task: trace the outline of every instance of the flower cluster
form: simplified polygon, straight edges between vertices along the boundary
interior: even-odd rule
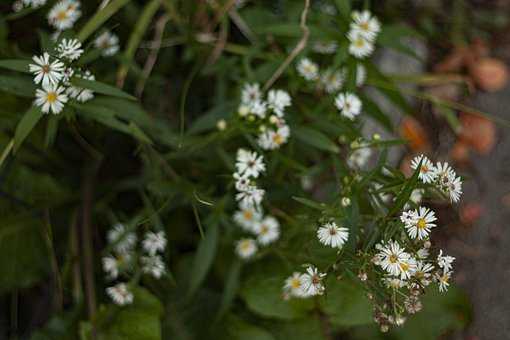
[[[33,8],[35,9],[43,6],[46,4],[47,0],[18,0],[13,3],[13,9],[15,12],[19,12],[25,8]]]
[[[315,83],[317,87],[329,94],[336,94],[343,86],[346,79],[347,70],[343,68],[336,69],[328,68],[321,72],[319,65],[308,58],[301,58],[296,66],[297,73],[306,80]],[[366,77],[366,70],[362,63],[358,63],[356,67],[356,86],[360,87],[364,84]]]
[[[287,299],[291,297],[300,298],[305,298],[318,295],[323,295],[325,288],[323,281],[327,274],[319,272],[317,268],[313,266],[308,266],[305,273],[294,272],[290,277],[286,279],[283,289],[284,298]]]
[[[75,67],[73,63],[77,61],[83,53],[82,44],[76,39],[62,39],[55,49],[56,56],[51,56],[45,51],[42,56],[34,56],[32,60],[35,63],[29,65],[29,70],[34,76],[34,82],[42,87],[36,90],[35,96],[36,96],[35,104],[41,108],[42,112],[57,114],[61,112],[70,98],[82,102],[88,101],[94,97],[93,92],[89,89],[81,88],[71,84],[71,77],[81,78],[89,80],[96,80],[90,71]]]
[[[374,46],[377,36],[381,29],[380,23],[376,18],[372,16],[370,12],[365,10],[361,12],[355,11],[352,12],[352,21],[350,25],[350,29],[347,35],[350,42],[349,49],[350,54],[357,58],[364,58],[370,56],[373,52],[375,48]]]
[[[71,29],[82,14],[80,9],[81,5],[80,1],[76,0],[61,0],[52,7],[48,13],[48,23],[59,32],[66,30]]]
[[[411,167],[414,171],[420,166],[418,177],[424,184],[429,184],[433,185],[445,195],[448,196],[453,203],[457,203],[460,199],[462,192],[462,183],[461,179],[451,167],[446,163],[437,162],[435,166],[426,156],[421,155],[414,158],[411,163]]]
[[[138,271],[158,279],[165,273],[165,266],[161,254],[165,251],[167,242],[164,231],[154,232],[150,231],[146,232],[141,243],[141,252],[137,252],[137,245],[138,239],[136,233],[130,230],[124,224],[117,224],[107,233],[107,238],[111,249],[110,254],[102,258],[103,269],[106,274],[108,280],[117,280],[122,277],[128,278]],[[130,291],[126,283],[121,282],[106,289],[107,294],[111,297],[114,302],[119,305],[124,305],[132,303],[133,299],[133,295]]]
[[[258,248],[257,243],[261,245],[267,245],[277,240],[280,234],[280,228],[278,220],[275,217],[268,215],[264,217],[262,213],[261,203],[265,193],[263,189],[258,188],[254,180],[262,173],[266,170],[265,164],[262,156],[254,152],[243,149],[237,150],[236,171],[233,176],[236,181],[235,186],[237,192],[236,199],[239,203],[239,210],[234,214],[233,219],[243,230],[256,236],[256,240],[251,238],[245,238],[238,241],[236,245],[236,252],[242,258],[247,259],[253,256],[257,252]]]
[[[257,124],[259,132],[257,140],[259,146],[265,150],[272,150],[277,149],[282,145],[286,143],[290,135],[290,129],[284,118],[285,110],[291,103],[291,97],[286,91],[280,90],[269,90],[266,100],[263,99],[259,84],[245,84],[242,91],[242,102],[238,109],[238,114],[249,121]]]
[[[115,55],[119,50],[119,40],[118,36],[107,30],[106,30],[97,37],[94,41],[94,46],[101,51],[101,55],[105,57],[109,57]]]

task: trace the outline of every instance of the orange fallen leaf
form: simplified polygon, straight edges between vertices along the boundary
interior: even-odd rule
[[[490,92],[498,91],[504,87],[508,82],[509,76],[508,67],[501,60],[494,58],[482,58],[469,63],[469,71],[471,76],[477,85],[483,90]]]
[[[420,123],[416,119],[409,117],[405,117],[402,121],[400,125],[400,135],[409,142],[409,145],[413,151],[425,151],[430,149],[430,144],[427,133]]]
[[[460,141],[474,150],[481,154],[488,154],[493,148],[496,141],[496,128],[494,123],[488,119],[479,115],[463,112],[460,114],[461,130],[459,137]]]
[[[450,155],[452,159],[458,163],[464,163],[468,161],[469,157],[469,146],[464,143],[465,142],[458,141],[453,147],[450,151]]]
[[[464,204],[460,209],[460,219],[463,224],[467,224],[468,225],[472,224],[478,220],[481,216],[483,214],[484,210],[483,206],[480,203],[476,202],[472,202],[470,203]]]

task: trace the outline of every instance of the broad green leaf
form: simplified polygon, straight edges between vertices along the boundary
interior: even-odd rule
[[[296,299],[284,300],[282,294],[282,288],[286,278],[287,277],[282,265],[277,259],[273,259],[258,263],[252,266],[242,286],[240,294],[250,310],[263,317],[290,320],[305,317],[314,305],[313,299]]]
[[[337,326],[344,327],[351,327],[357,325],[369,324],[373,322],[372,307],[370,302],[360,285],[345,279],[338,280],[331,274],[326,281],[326,295],[320,299],[320,303],[324,312],[328,315],[331,323]]]
[[[0,224],[0,294],[7,292],[15,288],[25,288],[29,287],[45,277],[48,273],[49,265],[48,253],[43,236],[44,227],[42,221],[25,216],[6,216],[4,215]]]
[[[262,328],[258,326],[251,324],[237,316],[233,315],[229,315],[224,322],[219,333],[214,337],[219,339],[240,340],[276,340],[269,332]]]
[[[340,14],[341,15],[345,18],[349,19],[350,18],[351,6],[351,0],[335,0],[335,3],[338,10]]]
[[[273,326],[269,328],[271,332],[276,340],[326,340],[327,338],[324,334],[323,326],[318,316],[311,315],[305,318],[290,322],[275,322]]]
[[[136,100],[136,98],[113,86],[97,81],[89,80],[81,78],[76,77],[71,80],[72,84],[78,87],[82,88],[86,88],[94,91],[98,93],[107,95],[115,97],[123,98],[132,100]]]
[[[218,320],[226,313],[233,301],[239,288],[240,280],[241,269],[242,265],[240,259],[235,259],[232,264],[227,275],[220,307],[217,318]]]
[[[96,340],[161,340],[161,324],[160,319],[163,314],[163,308],[159,300],[144,288],[138,287],[133,287],[132,289],[134,296],[133,304],[120,307],[112,304],[102,307],[97,316],[95,322],[97,335]],[[82,327],[82,333],[86,339],[92,339],[90,332],[90,324],[84,324]]]
[[[457,287],[451,286],[447,293],[439,293],[437,285],[431,285],[427,290],[422,299],[423,310],[409,317],[404,326],[391,332],[398,340],[405,340],[409,339],[418,340],[433,340],[441,338],[441,336],[450,331],[459,330],[463,329],[469,322],[471,317],[471,308],[467,296]]]
[[[108,5],[101,10],[96,12],[92,18],[86,23],[78,34],[77,37],[79,40],[84,41],[105,22],[113,15],[131,0],[113,0],[108,3]]]
[[[187,294],[188,298],[191,298],[204,280],[212,264],[215,257],[219,235],[219,229],[217,223],[211,223],[208,227],[205,233],[205,237],[200,242],[194,258],[188,291]]]
[[[326,136],[326,135],[319,131],[308,127],[301,126],[293,129],[292,132],[295,137],[301,141],[309,145],[317,148],[323,150],[336,153],[339,153],[339,149],[337,145]]]
[[[327,206],[323,203],[318,202],[305,198],[301,197],[297,197],[293,196],[292,199],[298,202],[311,208],[316,209],[321,211],[325,209],[326,207]]]
[[[42,118],[43,114],[41,110],[38,107],[32,106],[23,116],[21,120],[17,125],[14,137],[14,147],[13,149],[15,153],[26,138],[35,127],[39,120]]]
[[[0,60],[0,68],[3,68],[26,73],[30,73],[29,70],[29,65],[31,61],[30,60],[22,59],[3,59],[5,60]]]

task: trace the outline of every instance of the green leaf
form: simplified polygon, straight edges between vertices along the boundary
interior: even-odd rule
[[[20,59],[3,59],[5,60],[0,60],[0,68],[3,68],[15,71],[23,72],[26,73],[30,73],[29,68],[30,60]]]
[[[400,24],[393,25],[384,25],[380,33],[377,38],[377,43],[382,46],[393,49],[413,57],[423,62],[423,58],[419,55],[413,49],[402,42],[402,38],[411,36],[417,38],[422,38],[419,33],[408,26]]]
[[[123,98],[132,100],[136,100],[136,98],[115,87],[101,82],[75,77],[71,81],[72,84],[78,87],[82,88],[86,88],[94,91],[98,93],[107,95],[115,97]]]
[[[322,211],[323,210],[327,207],[326,206],[324,203],[317,202],[306,198],[293,196],[292,199],[302,204],[314,209]]]
[[[218,314],[217,319],[218,320],[227,312],[235,297],[240,283],[241,266],[242,266],[240,259],[235,259],[231,265],[230,269],[227,275],[223,294],[220,307]]]
[[[217,223],[212,223],[208,228],[203,239],[202,238],[196,252],[192,267],[190,282],[187,294],[189,300],[193,296],[205,278],[213,262],[216,252],[219,234],[219,229]]]
[[[341,15],[345,18],[350,18],[351,6],[351,0],[335,0],[335,3],[340,14]]]
[[[308,127],[297,127],[292,130],[293,134],[296,138],[309,145],[325,151],[327,151],[335,153],[339,153],[339,149],[337,145],[326,136],[326,135],[319,131]]]
[[[113,15],[131,0],[111,0],[108,5],[99,11],[97,11],[91,19],[86,23],[76,37],[83,42],[96,30]]]
[[[327,292],[325,296],[320,301],[323,310],[328,316],[332,324],[342,327],[350,327],[358,325],[369,324],[373,322],[372,307],[363,289],[357,284],[346,279],[338,280],[334,276],[330,276],[326,282]]]
[[[18,124],[15,131],[14,140],[14,146],[13,151],[16,152],[26,138],[35,127],[40,119],[42,118],[43,114],[41,110],[38,107],[32,106],[23,116],[21,120]]]
[[[282,294],[282,288],[286,278],[285,272],[282,267],[282,263],[274,258],[260,263],[253,265],[242,286],[240,293],[250,310],[264,317],[290,320],[305,317],[314,305],[313,299],[296,299],[284,300]]]
[[[43,229],[42,222],[26,216],[4,216],[0,225],[0,294],[7,292],[15,288],[27,288],[44,278],[48,271],[49,266],[49,262],[47,250],[42,232]]]
[[[395,203],[388,213],[388,216],[392,216],[396,213],[400,211],[405,205],[408,202],[413,190],[417,187],[418,177],[420,172],[421,164],[421,160],[411,178],[406,181],[401,191],[397,196],[395,200]]]
[[[163,308],[158,299],[145,289],[140,287],[131,287],[134,297],[133,304],[120,307],[112,304],[107,306],[102,306],[96,318],[97,340],[161,340],[161,326],[160,319],[163,314]],[[90,332],[91,330],[90,324],[86,323],[82,325],[82,333],[86,339],[92,339]]]
[[[296,321],[288,322],[275,322],[274,326],[271,327],[270,330],[276,340],[325,340],[327,339],[324,333],[321,321],[318,317],[311,315],[303,319],[300,319]]]
[[[257,326],[250,324],[239,317],[234,315],[229,315],[222,326],[221,331],[214,338],[220,339],[239,340],[275,340],[275,338],[267,331]]]
[[[0,75],[0,90],[20,96],[24,97],[33,98],[35,94],[36,86],[33,81],[30,77],[21,76],[21,75],[16,76]]]

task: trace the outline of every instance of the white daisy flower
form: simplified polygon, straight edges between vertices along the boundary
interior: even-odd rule
[[[27,7],[38,8],[46,4],[47,0],[23,0],[19,2],[21,3],[21,4]]]
[[[76,39],[66,39],[64,38],[57,47],[56,49],[59,54],[60,59],[61,58],[65,58],[72,61],[77,59],[81,56],[84,51],[85,50],[81,49],[82,45],[80,41]]]
[[[356,72],[356,85],[357,87],[361,87],[365,82],[366,78],[366,69],[363,64],[358,63],[357,65]]]
[[[348,38],[350,41],[349,49],[349,53],[355,57],[360,59],[371,55],[375,49],[373,42],[369,40],[365,37],[358,31],[350,31],[348,34]]]
[[[338,48],[338,44],[334,41],[316,41],[313,45],[312,47],[313,51],[322,54],[334,54]]]
[[[57,114],[61,112],[65,104],[68,100],[67,96],[64,92],[64,87],[50,84],[45,86],[43,84],[43,89],[37,89],[36,94],[35,105],[40,106],[43,113],[47,113],[52,112],[53,114]]]
[[[372,149],[370,148],[357,148],[352,152],[347,160],[347,163],[350,168],[357,168],[359,169],[365,166],[372,154]]]
[[[316,267],[310,266],[306,269],[306,273],[302,275],[303,288],[304,294],[308,296],[323,295],[325,288],[323,284],[323,279],[326,275],[326,273],[320,273]]]
[[[414,158],[411,162],[411,169],[416,170],[421,161],[421,165],[418,177],[423,183],[432,183],[436,179],[437,175],[437,171],[433,164],[427,157],[423,155],[419,155]]]
[[[299,74],[304,78],[309,81],[314,81],[318,79],[319,75],[319,69],[318,65],[307,58],[302,58],[298,63],[296,68]]]
[[[109,31],[105,31],[94,40],[94,46],[101,51],[101,56],[107,57],[115,55],[120,49],[119,44],[119,38],[114,34]]]
[[[12,10],[17,13],[18,12],[20,12],[24,7],[24,1],[18,0],[17,0],[13,2],[12,6]]]
[[[358,115],[360,114],[362,107],[362,103],[360,99],[354,94],[347,92],[345,93],[341,93],[336,97],[335,101],[335,105],[342,115],[352,120]]]
[[[70,97],[79,101],[80,102],[85,102],[94,98],[94,93],[92,90],[71,85],[67,88],[66,92],[69,96]],[[95,76],[89,71],[87,70],[84,74],[75,76],[78,78],[82,78],[88,80],[95,80]]]
[[[373,17],[370,12],[365,10],[361,12],[355,11],[352,12],[352,17],[353,21],[351,24],[351,30],[354,30],[360,33],[362,36],[371,41],[375,39],[377,35],[381,30],[381,26],[377,18]]]
[[[259,155],[255,152],[253,152],[243,149],[238,149],[237,153],[236,168],[238,173],[246,176],[251,177],[258,178],[259,174],[265,171],[265,165],[263,161],[263,156]]]
[[[450,197],[450,199],[453,203],[457,203],[460,199],[460,197],[462,193],[462,182],[460,177],[456,177],[455,175],[451,175],[448,177],[448,181],[446,185],[446,191]]]
[[[400,261],[399,266],[400,264],[400,277],[402,280],[406,280],[412,277],[415,273],[417,266],[416,260],[412,257],[409,257],[408,259]]]
[[[262,213],[257,210],[253,207],[245,207],[235,212],[233,217],[234,221],[246,231],[254,232],[255,226],[262,218]]]
[[[411,238],[416,239],[422,240],[428,238],[430,232],[432,228],[436,227],[435,221],[437,220],[434,211],[424,207],[419,207],[419,209],[408,213],[406,216],[402,215],[401,219],[405,224],[404,226],[408,233]]]
[[[253,230],[257,237],[257,241],[262,245],[267,245],[275,241],[279,238],[280,234],[280,226],[278,220],[272,216],[266,216],[262,221],[255,223]]]
[[[236,172],[236,173],[233,174],[233,176],[235,180],[235,186],[236,190],[241,191],[245,191],[249,189],[251,185],[251,181],[249,177],[245,174],[242,175]]]
[[[158,279],[162,276],[165,271],[165,266],[161,256],[157,255],[154,255],[150,256],[142,256],[141,258],[142,270],[143,272],[152,276]]]
[[[251,105],[249,108],[249,112],[262,119],[266,117],[267,109],[268,111],[268,106],[266,102],[259,100],[251,103]]]
[[[404,269],[411,269],[406,267],[411,267],[410,261],[411,257],[396,241],[389,241],[388,244],[383,245],[379,245],[380,252],[376,255],[377,261],[376,263],[389,273],[394,276],[399,276],[403,273]]]
[[[452,265],[455,260],[455,257],[444,255],[443,257],[443,252],[444,251],[440,250],[437,260],[438,266],[447,272],[451,271],[453,268],[453,266]]]
[[[447,292],[448,290],[449,285],[449,281],[451,277],[451,272],[447,271],[444,271],[442,274],[436,273],[436,278],[438,281],[439,287],[439,291],[442,292]]]
[[[462,183],[460,177],[457,176],[454,170],[450,167],[448,163],[443,163],[437,162],[435,173],[439,187],[445,194],[449,195],[451,201],[456,203],[460,200],[460,196],[462,193]]]
[[[289,94],[285,91],[281,90],[270,90],[267,99],[268,107],[274,111],[277,116],[282,117],[284,113],[285,108],[291,105],[291,98]]]
[[[145,234],[145,238],[142,242],[143,249],[149,254],[153,256],[158,252],[164,252],[167,244],[167,240],[164,231],[160,231],[155,233],[150,231]]]
[[[421,261],[417,261],[416,269],[414,273],[414,277],[424,286],[428,286],[431,283],[432,279],[432,273],[430,273],[434,270],[434,266],[432,264]]]
[[[306,297],[306,294],[304,290],[303,274],[296,272],[295,271],[292,275],[285,280],[284,289],[284,293],[291,295],[289,296],[298,297]]]
[[[261,94],[260,86],[257,82],[252,84],[246,83],[243,87],[241,94],[241,99],[243,104],[250,106],[254,103],[260,101],[261,101],[262,97],[262,92]]]
[[[236,199],[242,207],[259,207],[266,191],[255,186],[251,186],[244,191],[242,191],[236,194]]]
[[[66,30],[72,28],[81,15],[80,6],[80,2],[75,0],[62,0],[54,5],[48,14],[48,20],[49,24],[59,31]]]
[[[35,75],[34,82],[37,84],[42,83],[42,86],[57,85],[59,81],[63,78],[63,72],[65,67],[63,63],[57,60],[51,62],[49,54],[45,52],[41,57],[35,56],[32,58],[35,64],[29,64],[29,71]]]
[[[125,225],[119,223],[114,225],[107,235],[107,238],[110,244],[114,244],[114,248],[117,252],[121,253],[125,253],[131,251],[134,247],[136,243],[137,239],[136,234],[128,230]]]
[[[320,81],[321,79],[321,84],[324,88],[326,92],[330,94],[336,92],[341,89],[345,79],[345,70],[341,70],[335,71],[328,68],[321,76]]]
[[[317,236],[320,242],[326,246],[330,246],[334,248],[342,248],[345,243],[348,239],[349,233],[348,229],[344,227],[340,227],[334,222],[329,222],[318,228],[317,232]]]
[[[107,256],[102,258],[102,263],[103,269],[106,273],[109,279],[115,279],[118,277],[119,271],[119,264],[116,258],[112,256]]]
[[[124,283],[120,283],[116,285],[111,287],[107,287],[106,291],[115,304],[122,306],[132,303],[134,298],[133,294],[129,291],[127,285]]]
[[[236,251],[237,255],[243,259],[248,259],[255,255],[258,249],[256,242],[252,239],[250,238],[247,238],[237,241],[236,246]]]
[[[276,130],[267,130],[259,135],[258,144],[262,149],[267,150],[271,150],[278,149],[282,145],[286,143],[290,135],[290,129],[287,125],[283,125]]]

